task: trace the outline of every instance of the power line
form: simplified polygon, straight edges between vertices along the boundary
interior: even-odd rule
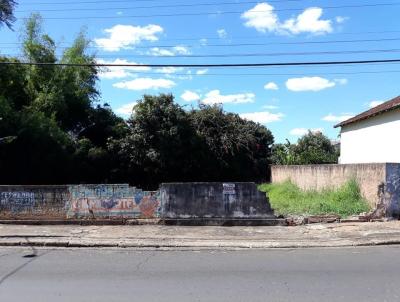
[[[376,59],[374,60],[365,60],[343,61],[325,61],[303,62],[288,62],[266,63],[241,63],[207,64],[111,64],[107,63],[103,64],[95,63],[97,64],[87,64],[65,63],[36,62],[12,62],[8,61],[4,62],[0,62],[0,65],[23,65],[46,66],[54,66],[77,67],[152,67],[167,67],[210,68],[233,67],[263,67],[286,66],[305,66],[328,65],[344,65],[353,64],[357,65],[361,64],[382,63],[399,63],[400,59]]]
[[[335,40],[319,41],[311,41],[289,42],[283,42],[261,43],[233,43],[217,44],[195,45],[183,45],[181,46],[190,47],[202,46],[205,47],[231,47],[254,46],[260,46],[283,45],[304,45],[311,44],[309,45],[318,44],[330,44],[353,43],[376,42],[380,42],[399,41],[400,37],[393,38],[368,39]],[[142,49],[161,48],[159,49],[168,48],[172,48],[178,46],[172,44],[162,45],[140,46],[136,46],[130,45],[137,49]],[[99,46],[89,46],[88,48],[103,48],[105,47]],[[24,44],[18,43],[11,43],[16,45],[20,44],[21,46]],[[17,48],[15,47],[11,47],[5,46],[4,48]],[[65,49],[70,47],[60,47],[60,49]]]
[[[388,30],[386,31],[377,31],[355,32],[347,32],[331,33],[330,36],[345,35],[358,35],[381,34],[400,33],[400,30]],[[166,41],[189,41],[212,40],[224,40],[220,37],[215,37],[217,36],[210,37],[204,36],[206,37],[190,38],[186,37],[170,38],[164,38],[161,40]],[[230,36],[225,39],[228,40],[250,40],[255,39],[260,40],[260,36]],[[0,45],[22,45],[22,43],[20,42],[0,42]],[[62,41],[57,43],[58,44],[71,44],[74,42],[72,41]],[[302,43],[301,41],[297,43]]]
[[[400,52],[400,49],[375,49],[371,50],[355,50],[333,51],[307,52],[290,52],[268,53],[238,53],[216,54],[189,55],[176,55],[172,56],[164,55],[135,55],[137,54],[129,55],[124,54],[120,55],[101,55],[95,57],[99,58],[112,58],[116,57],[121,58],[171,58],[218,58],[243,57],[253,57],[276,56],[296,56],[319,55],[335,55],[358,54],[385,53],[396,53]],[[18,54],[2,54],[5,56],[18,56]]]
[[[134,15],[104,16],[99,16],[61,17],[50,17],[42,18],[45,20],[69,20],[92,19],[111,19],[134,18],[143,18],[166,17],[194,16],[214,15],[237,14],[242,14],[244,11],[218,11],[216,12],[209,12],[187,13],[159,14],[147,15]],[[381,6],[391,6],[400,5],[400,2],[393,2],[391,3],[363,4],[355,5],[332,6],[320,7],[323,9],[330,9],[353,8],[371,8]],[[287,9],[277,9],[273,12],[292,11],[303,11],[305,8],[289,8]],[[262,11],[252,11],[255,12],[264,12]],[[29,19],[27,18],[21,18],[24,19]]]
[[[144,9],[161,8],[167,8],[188,7],[211,6],[239,5],[252,4],[256,4],[260,1],[243,1],[241,2],[214,2],[208,3],[174,4],[162,5],[140,6],[118,7],[96,8],[73,8],[51,9],[41,9],[40,12],[47,12],[68,11],[100,11],[113,9],[118,10]],[[18,13],[32,12],[32,10],[17,10]],[[299,1],[294,1],[297,2]]]
[[[23,5],[62,5],[69,4],[67,5],[76,4],[89,4],[110,3],[132,3],[132,0],[99,0],[95,1],[79,1],[73,2],[75,1],[61,2],[39,2],[23,3]],[[305,0],[270,0],[267,2],[271,3],[292,2],[301,2]],[[135,2],[156,2],[160,0],[158,0],[135,0]]]
[[[345,72],[324,72],[302,73],[207,73],[198,74],[196,73],[172,73],[154,72],[138,71],[134,71],[134,73],[139,73],[145,75],[156,75],[167,74],[171,76],[201,76],[199,77],[208,76],[315,76],[316,74],[323,75],[345,75],[368,74],[377,74],[396,73],[400,73],[400,70],[390,70],[386,71],[367,71]]]

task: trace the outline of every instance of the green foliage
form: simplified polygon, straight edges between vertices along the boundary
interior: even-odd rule
[[[320,132],[314,133],[310,131],[298,140],[297,144],[292,144],[288,141],[284,144],[277,144],[272,147],[272,163],[279,165],[294,165],[317,164],[326,164],[337,163],[339,154],[328,138]]]
[[[107,146],[107,139],[121,135],[118,125],[125,123],[108,108],[93,105],[99,95],[96,89],[97,69],[90,67],[81,68],[57,66],[17,65],[0,65],[0,136],[3,142],[0,146],[0,168],[3,173],[0,177],[0,183],[58,183],[105,180],[109,173],[108,160],[110,156]],[[87,54],[88,41],[84,32],[80,33],[71,47],[65,50],[62,58],[57,59],[55,42],[47,34],[43,33],[41,16],[34,14],[26,22],[23,38],[23,49],[25,60],[32,62],[94,63],[94,57]],[[0,61],[20,62],[17,58],[0,57]],[[90,147],[86,150],[82,146],[82,141],[89,140]]]
[[[5,24],[8,28],[12,29],[12,24],[15,20],[14,14],[13,14],[15,7],[17,4],[17,2],[13,0],[1,0],[0,3],[0,25]]]
[[[154,187],[160,182],[171,181],[207,181],[238,180],[260,180],[266,178],[266,171],[273,137],[269,130],[258,124],[241,119],[238,115],[224,112],[219,106],[202,106],[198,109],[194,109],[188,112],[182,109],[178,104],[174,103],[172,95],[162,94],[158,96],[144,96],[143,100],[138,101],[131,118],[128,120],[129,134],[122,139],[111,141],[110,146],[114,153],[120,156],[119,162],[128,165],[128,175],[133,182]]]
[[[31,184],[126,182],[145,188],[156,188],[160,182],[181,181],[260,181],[267,177],[267,166],[270,160],[273,137],[270,131],[260,124],[241,119],[237,114],[227,113],[219,106],[201,106],[197,109],[185,110],[174,101],[173,95],[146,96],[139,100],[130,119],[126,121],[116,115],[107,104],[99,105],[99,93],[96,87],[98,76],[95,57],[87,52],[89,44],[84,31],[80,32],[72,45],[59,56],[54,40],[43,31],[41,15],[33,14],[26,22],[23,37],[23,61],[50,64],[36,65],[0,65],[0,171],[0,183]],[[0,57],[0,61],[21,62],[18,58]],[[88,66],[68,66],[51,63],[83,64]]]
[[[265,184],[258,186],[261,191],[267,192],[271,205],[278,214],[285,215],[293,214],[300,215],[336,214],[345,217],[358,214],[369,211],[369,207],[367,202],[361,195],[358,183],[352,179],[338,189],[327,189],[320,191],[311,190],[306,192],[302,190],[290,181],[274,184]]]

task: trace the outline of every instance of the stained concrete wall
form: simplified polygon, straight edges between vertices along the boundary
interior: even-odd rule
[[[265,193],[259,191],[254,183],[206,183],[167,183],[161,185],[160,190],[163,217],[166,218],[260,218],[270,218],[274,216]]]
[[[154,218],[160,216],[160,205],[158,192],[143,191],[127,184],[104,184],[99,185],[75,185],[53,186],[0,186],[0,218],[39,219],[57,219],[80,218]]]
[[[65,218],[66,206],[70,198],[70,194],[67,186],[0,186],[0,218],[29,218],[34,217],[39,219],[42,218],[50,219]]]
[[[387,216],[400,217],[400,164],[394,163],[387,163],[386,166],[386,183],[382,188],[381,197],[383,203],[387,205]]]
[[[352,178],[356,179],[360,186],[360,190],[362,194],[368,201],[372,207],[375,207],[379,201],[381,192],[387,181],[387,164],[377,163],[379,164],[353,164],[311,165],[271,166],[271,179],[273,183],[283,182],[287,180],[291,180],[295,184],[304,190],[320,190],[326,188],[336,188],[342,185]]]
[[[152,218],[160,216],[160,204],[158,191],[143,191],[140,189],[132,187],[127,184],[114,184],[110,185],[85,185],[69,186],[69,190],[71,198],[67,207],[67,216],[77,218],[87,217],[92,218],[98,217],[139,218]]]

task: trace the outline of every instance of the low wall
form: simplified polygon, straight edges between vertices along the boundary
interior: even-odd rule
[[[193,217],[252,218],[274,217],[265,194],[257,190],[256,185],[252,183],[180,183],[178,184],[162,184],[160,191],[146,191],[124,184],[46,186],[0,186],[0,219],[85,219],[108,218],[118,219],[137,218],[184,218]]]
[[[29,218],[34,217],[39,219],[42,218],[51,218],[58,219],[65,218],[66,210],[66,206],[70,199],[70,194],[68,186],[0,186],[0,218],[12,218],[16,217],[21,218]]]
[[[112,217],[123,218],[152,218],[160,216],[160,203],[158,191],[143,191],[135,187],[132,187],[127,184],[114,184],[112,185],[78,185],[69,187],[70,197],[67,213],[68,218],[97,217],[104,217],[108,218]]]
[[[379,163],[375,164],[343,164],[321,165],[304,165],[282,166],[271,166],[271,179],[273,183],[283,182],[289,180],[304,190],[320,190],[326,188],[339,187],[352,178],[356,179],[359,185],[362,194],[373,208],[380,204],[385,203],[386,210],[388,216],[398,216],[400,213],[400,164],[394,163]]]
[[[163,218],[260,218],[269,218],[273,217],[273,212],[265,193],[259,191],[254,183],[169,183],[161,185],[160,192],[162,203]]]
[[[0,186],[0,218],[53,219],[82,218],[154,218],[160,216],[160,204],[158,192],[143,191],[127,184],[107,184],[105,185],[76,185],[54,186]]]

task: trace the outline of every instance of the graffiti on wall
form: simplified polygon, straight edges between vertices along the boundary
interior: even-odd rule
[[[160,212],[160,199],[158,191],[144,191],[128,185],[81,185],[70,187],[71,200],[68,215],[70,217],[114,217],[147,218],[158,217]]]
[[[388,211],[387,216],[391,216],[400,217],[400,165],[396,164],[387,164],[387,168],[386,175],[387,173],[386,186],[386,192],[387,198],[386,196],[388,207]]]
[[[19,211],[30,210],[35,206],[36,200],[34,192],[24,191],[11,191],[7,192],[0,192],[0,209],[5,210],[10,210],[14,212]]]

